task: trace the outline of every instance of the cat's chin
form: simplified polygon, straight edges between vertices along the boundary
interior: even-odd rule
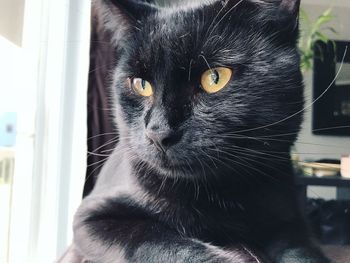
[[[195,174],[192,168],[189,163],[181,163],[177,162],[175,163],[171,161],[166,157],[161,157],[150,160],[142,160],[143,162],[147,164],[149,168],[150,168],[158,174],[162,176],[173,178],[188,178],[188,179],[192,178],[196,175]]]
[[[190,179],[194,177],[195,175],[188,169],[190,168],[185,166],[185,165],[183,166],[176,166],[168,167],[162,166],[164,167],[159,166],[156,168],[159,172],[160,174],[164,176],[173,178],[177,178],[181,177],[182,178],[186,178]]]
[[[188,165],[177,163],[179,164],[172,164],[171,162],[162,160],[156,160],[158,161],[149,162],[149,166],[150,166],[161,175],[164,176],[177,178],[175,177],[190,177],[191,175],[189,171],[189,167]]]
[[[174,178],[184,178],[191,179],[196,178],[203,174],[203,170],[202,167],[198,168],[198,164],[192,160],[190,156],[186,158],[177,158],[179,153],[173,150],[169,150],[166,154],[155,151],[155,149],[147,149],[148,154],[141,154],[147,150],[141,150],[133,152],[138,160],[143,163],[154,172],[162,176]]]

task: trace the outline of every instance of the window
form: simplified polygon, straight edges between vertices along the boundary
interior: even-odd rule
[[[14,32],[4,30],[4,20],[0,21],[0,66],[0,196],[0,212],[3,216],[0,222],[0,250],[8,252],[0,254],[0,262],[51,262],[65,250],[72,238],[71,229],[73,214],[81,199],[86,165],[86,95],[89,58],[90,1],[71,1],[37,0],[15,1],[6,0],[12,5],[11,9],[22,10],[23,19],[16,19],[21,29]]]

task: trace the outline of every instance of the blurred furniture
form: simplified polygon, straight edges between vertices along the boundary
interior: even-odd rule
[[[307,187],[310,186],[317,186],[336,187],[337,195],[337,199],[340,200],[345,199],[349,199],[350,201],[350,179],[344,178],[339,176],[331,177],[325,177],[307,176],[301,175],[296,177],[296,182],[299,194],[299,197],[302,205],[305,207],[307,200]]]
[[[8,262],[8,256],[9,249],[8,245],[9,243],[10,225],[11,212],[12,194],[12,185],[14,170],[14,166],[15,156],[14,151],[10,148],[4,148],[0,147],[0,216],[0,252],[0,262]]]
[[[337,263],[343,263],[350,262],[350,247],[348,246],[335,246],[332,245],[328,246],[323,246],[323,250],[324,252],[328,257],[328,258],[332,259],[332,262]]]
[[[12,177],[14,172],[14,161],[15,159],[14,150],[7,148],[0,148],[0,183],[4,184],[8,184],[12,181]]]
[[[340,41],[333,41],[326,44],[320,41],[316,43],[316,56],[314,60],[313,79],[313,100],[317,100],[317,103],[313,103],[313,114],[312,129],[314,134],[325,135],[335,135],[350,136],[350,49],[349,51],[350,42]]]

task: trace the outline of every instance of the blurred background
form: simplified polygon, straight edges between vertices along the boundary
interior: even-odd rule
[[[92,143],[91,139],[99,137],[102,131],[110,133],[112,128],[102,129],[103,123],[98,120],[106,113],[104,108],[91,106],[89,97],[97,82],[102,63],[91,59],[106,51],[106,45],[96,46],[99,31],[91,15],[91,5],[89,1],[75,0],[0,0],[0,262],[52,262],[67,248],[72,238],[71,228],[73,215],[82,198],[84,182],[96,176],[104,158],[87,160],[87,151],[94,152],[110,138]],[[350,245],[350,179],[350,131],[350,50],[350,2],[346,0],[302,0],[300,50],[305,83],[305,118],[301,132],[293,150],[293,158],[298,176],[298,184],[301,200],[318,236],[324,244]],[[92,186],[93,181],[85,190],[86,194]]]

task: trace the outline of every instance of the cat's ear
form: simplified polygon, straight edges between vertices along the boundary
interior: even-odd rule
[[[300,0],[218,0],[214,2],[215,10],[221,10],[218,12],[225,14],[222,10],[232,14],[236,10],[240,10],[244,11],[244,9],[252,10],[252,8],[259,12],[254,12],[254,16],[258,14],[256,13],[260,13],[260,18],[264,19],[264,21],[275,20],[286,20],[290,19],[294,20],[298,19],[299,10],[300,4]]]
[[[300,0],[249,0],[254,3],[255,3],[260,6],[261,10],[267,12],[271,19],[280,19],[284,20],[285,19],[289,19],[298,18],[299,11],[300,5]]]
[[[276,32],[277,39],[282,42],[287,42],[296,45],[299,34],[299,22],[300,0],[249,0],[257,4],[260,11],[260,14],[258,20],[262,22],[266,25],[268,30],[271,30]]]
[[[144,18],[156,12],[158,8],[154,5],[150,4],[151,0],[94,0],[94,6],[97,10],[100,21],[103,23],[104,27],[112,33],[115,40],[122,38],[127,34],[133,29],[137,29],[137,25]]]
[[[273,26],[277,32],[280,32],[280,38],[295,43],[298,37],[299,27],[299,18],[300,4],[300,0],[251,0],[261,2],[261,7],[263,11],[262,12],[263,19],[266,21],[271,21]],[[269,5],[264,8],[264,4]]]
[[[300,5],[300,0],[278,0],[279,4],[279,10],[287,14],[295,16],[298,16]]]

